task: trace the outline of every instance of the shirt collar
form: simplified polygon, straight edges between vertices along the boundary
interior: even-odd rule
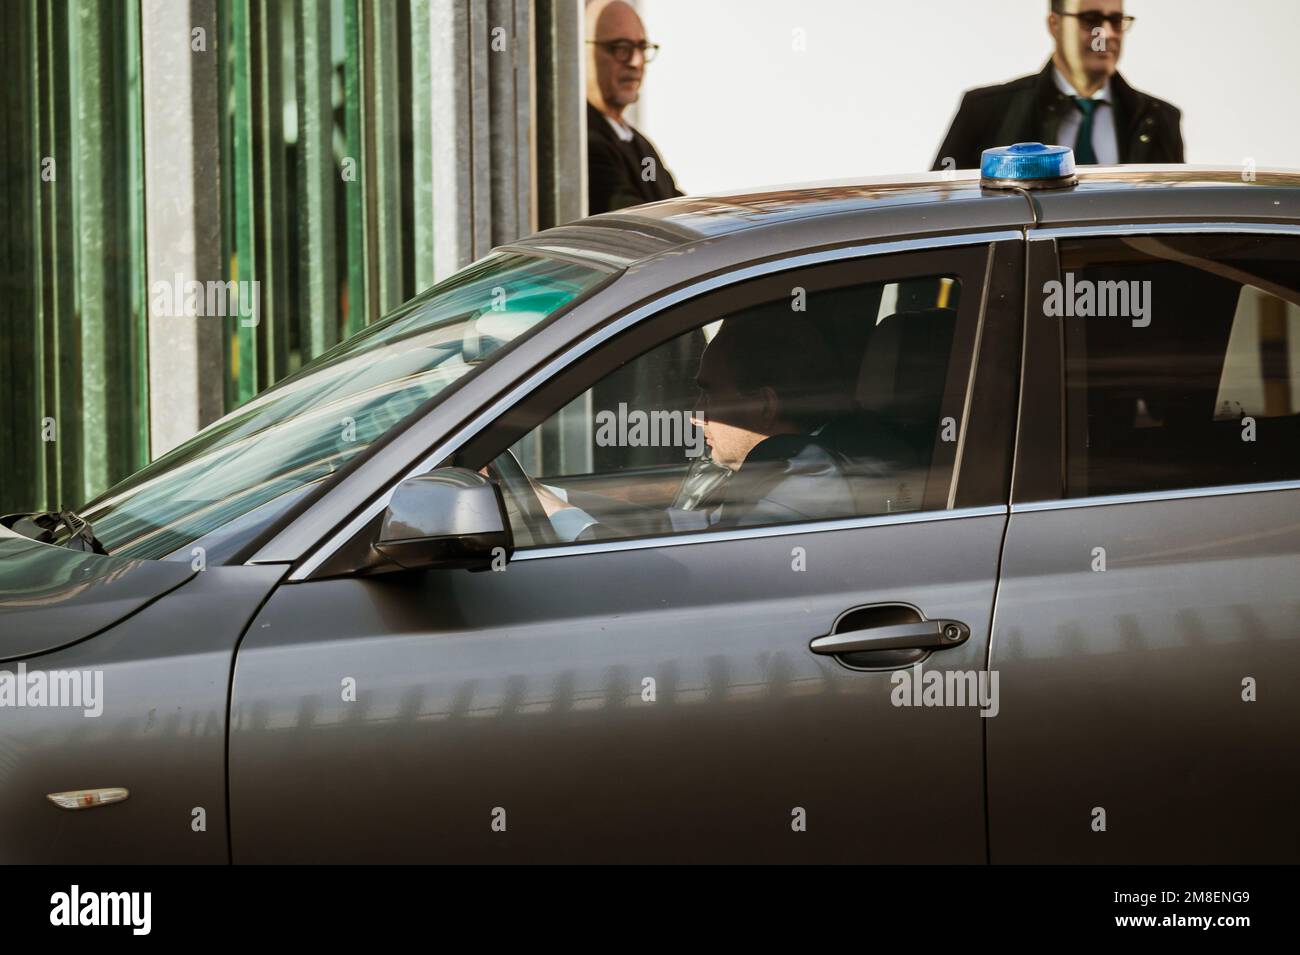
[[[1081,95],[1073,86],[1057,66],[1053,64],[1052,69],[1054,81],[1059,90],[1072,98],[1079,98]],[[1104,86],[1092,95],[1091,99],[1111,103],[1111,81],[1109,77]]]
[[[606,114],[601,113],[622,142],[631,142],[634,138],[634,134],[630,126],[626,124],[618,122]]]

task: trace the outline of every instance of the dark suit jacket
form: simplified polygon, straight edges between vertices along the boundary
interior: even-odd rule
[[[909,470],[912,456],[882,419],[869,412],[859,412],[853,417],[833,420],[815,435],[785,434],[768,437],[756,445],[727,484],[721,505],[710,521],[718,526],[748,526],[880,514],[899,509],[897,498],[913,481],[915,474]],[[920,507],[920,488],[913,488],[914,503]]]
[[[1023,142],[1053,143],[1064,111],[1076,108],[1070,98],[1059,90],[1052,75],[1053,64],[1050,60],[1041,72],[1000,85],[966,91],[932,168],[940,171],[945,157],[952,157],[958,169],[979,168],[983,149]],[[1180,110],[1168,103],[1133,88],[1117,73],[1110,78],[1120,164],[1184,163],[1184,150],[1180,127]]]
[[[653,145],[648,139],[635,130],[632,142],[621,141],[603,114],[588,102],[587,116],[589,215],[682,195]],[[643,161],[646,157],[654,160],[655,179],[647,182],[643,177]]]

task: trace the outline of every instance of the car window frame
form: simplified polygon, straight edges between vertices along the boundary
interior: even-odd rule
[[[904,253],[922,253],[974,246],[983,247],[987,262],[975,288],[963,289],[963,301],[976,298],[979,307],[970,363],[966,366],[967,388],[958,452],[954,462],[957,488],[962,470],[977,474],[996,473],[1002,456],[1006,458],[999,502],[975,506],[958,492],[945,509],[843,519],[831,522],[785,524],[658,537],[571,544],[520,551],[514,560],[586,553],[593,549],[627,549],[687,543],[694,539],[787,535],[840,527],[909,522],[1008,511],[1014,420],[992,423],[994,430],[1005,430],[1005,442],[964,441],[971,408],[977,400],[972,381],[987,389],[991,386],[977,372],[982,366],[981,341],[1007,349],[1007,338],[1014,337],[1015,362],[1019,362],[1019,336],[991,335],[983,330],[994,260],[1020,262],[1025,236],[1021,230],[1001,229],[873,242],[783,254],[765,260],[739,264],[719,273],[686,278],[682,283],[615,316],[574,342],[492,401],[480,406],[471,418],[426,454],[419,463],[393,476],[384,491],[339,526],[325,532],[292,566],[285,582],[297,582],[347,574],[357,554],[364,549],[396,486],[406,479],[446,465],[514,407],[555,382],[589,354],[623,333],[648,326],[677,306],[748,281],[815,266],[843,263],[877,264],[881,258]],[[1021,313],[1019,280],[998,274],[998,295],[1016,297],[1013,310],[1016,319]],[[986,468],[971,467],[967,455],[982,458]],[[1009,405],[1014,404],[1019,381],[1011,380]],[[863,284],[882,279],[866,273],[857,280]],[[944,270],[932,268],[916,274],[939,274]]]
[[[1220,221],[1189,221],[1052,227],[1029,231],[1026,246],[1026,292],[1024,306],[1024,360],[1021,378],[1019,427],[1016,436],[1011,497],[1011,513],[1280,490],[1300,489],[1300,480],[1259,482],[1129,492],[1121,494],[1067,497],[1068,473],[1067,395],[1065,385],[1066,323],[1059,320],[1043,321],[1043,285],[1050,279],[1060,280],[1059,239],[1100,239],[1129,236],[1258,234],[1300,237],[1300,223],[1263,223]]]
[[[867,261],[851,259],[774,272],[708,292],[636,324],[520,401],[462,448],[452,463],[473,467],[501,452],[618,369],[681,336],[726,317],[789,300],[792,288],[800,287],[811,296],[822,290],[854,289],[960,273],[963,278],[951,354],[967,356],[969,360],[949,363],[942,393],[947,400],[962,396],[962,420],[968,415],[969,387],[982,304],[980,299],[989,253],[983,246],[971,246],[958,267],[950,263],[951,250],[884,256]],[[922,494],[921,510],[951,510],[958,442],[943,442],[937,432]],[[516,549],[518,555],[541,548],[531,545]],[[530,403],[542,406],[520,413],[519,408]],[[968,291],[967,284],[980,284]]]

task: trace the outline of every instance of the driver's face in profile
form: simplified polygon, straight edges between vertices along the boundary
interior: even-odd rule
[[[751,393],[742,393],[738,388],[721,331],[703,354],[696,382],[701,392],[691,423],[702,428],[714,462],[733,470],[738,469],[755,446],[768,437],[788,430],[780,420],[778,399],[772,388],[764,386]]]

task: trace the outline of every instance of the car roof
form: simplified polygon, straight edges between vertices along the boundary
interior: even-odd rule
[[[949,233],[1154,222],[1300,222],[1300,170],[1266,169],[1245,173],[1243,168],[1152,165],[1085,168],[1072,188],[1019,192],[981,188],[978,172],[934,173],[857,180],[786,185],[703,197],[681,197],[602,214],[535,234],[510,246],[581,258],[619,269],[635,266],[660,257],[678,255],[695,247],[729,241],[745,245],[751,257],[848,241],[901,239]]]

